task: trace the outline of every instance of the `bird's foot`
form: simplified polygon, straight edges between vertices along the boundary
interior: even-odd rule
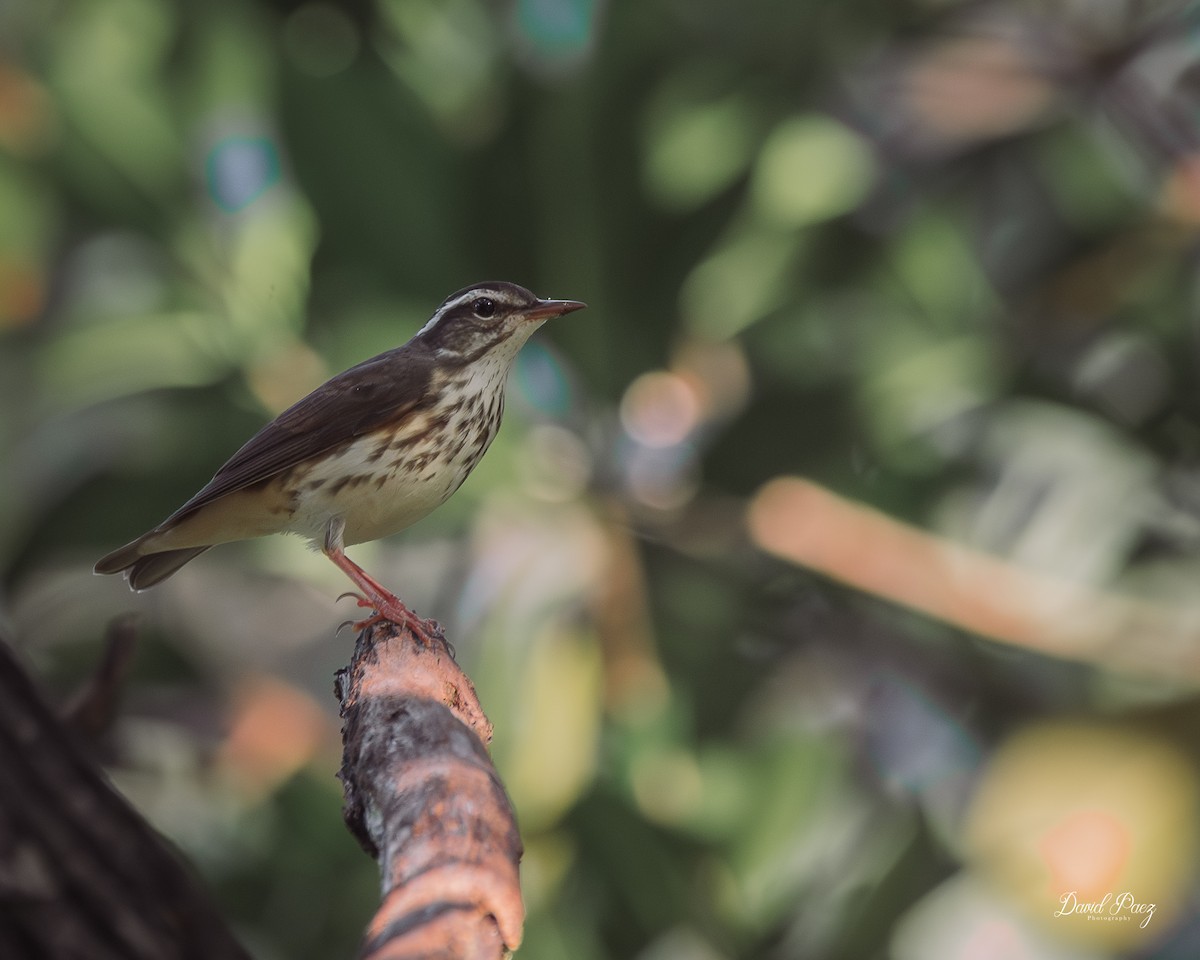
[[[428,644],[438,640],[448,645],[441,627],[437,620],[420,618],[397,597],[390,594],[373,598],[351,591],[339,595],[337,601],[349,598],[355,599],[358,606],[373,610],[371,616],[360,620],[348,619],[339,624],[338,632],[349,625],[356,633],[381,623],[392,623],[408,631],[418,640]]]
[[[430,645],[438,641],[446,643],[442,630],[436,621],[419,619],[400,599],[345,555],[343,547],[344,521],[340,516],[330,519],[322,552],[345,572],[362,593],[348,592],[339,596],[338,600],[353,596],[360,607],[373,609],[374,613],[368,618],[352,623],[353,628],[359,632],[382,622],[390,622],[410,632],[417,641]]]
[[[375,611],[372,615],[353,624],[353,628],[358,632],[381,623],[391,623],[408,631],[415,639],[428,645],[436,641],[446,642],[440,626],[435,620],[420,618],[396,597],[388,598],[380,597],[359,604],[365,606],[369,606]]]

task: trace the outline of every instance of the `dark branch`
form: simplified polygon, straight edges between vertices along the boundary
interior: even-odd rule
[[[110,784],[57,715],[42,698],[6,643],[0,641],[0,955],[9,960],[192,960],[248,960],[249,955],[238,944],[208,900],[163,841]],[[119,672],[120,651],[113,651],[111,667]],[[127,640],[117,641],[124,651]]]
[[[106,633],[101,659],[91,678],[60,711],[68,726],[89,744],[98,744],[109,730],[117,712],[121,690],[132,663],[137,643],[135,618],[131,615],[116,617],[110,624]]]

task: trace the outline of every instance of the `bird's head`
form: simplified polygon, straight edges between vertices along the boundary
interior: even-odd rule
[[[579,301],[540,299],[523,287],[503,280],[476,284],[453,293],[441,304],[415,338],[424,342],[443,361],[469,363],[497,350],[512,357],[534,331],[546,320],[583,308],[585,304]]]

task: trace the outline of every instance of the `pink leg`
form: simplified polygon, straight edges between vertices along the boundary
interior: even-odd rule
[[[375,615],[353,625],[359,631],[380,621],[388,621],[409,629],[420,636],[429,637],[436,625],[420,618],[407,607],[400,598],[388,590],[358,565],[345,555],[342,540],[345,522],[338,518],[333,518],[328,527],[323,553],[341,569],[365,595],[359,602],[361,606],[369,606],[375,610]]]

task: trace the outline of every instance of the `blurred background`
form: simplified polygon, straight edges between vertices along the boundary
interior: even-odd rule
[[[1167,0],[752,0],[356,0],[340,3],[275,0],[7,0],[0,4],[0,614],[30,669],[62,700],[91,674],[112,617],[136,610],[142,639],[105,758],[115,782],[192,862],[260,959],[351,956],[378,899],[377,870],[341,826],[334,672],[351,654],[342,574],[291,537],[221,547],[142,596],[90,572],[95,559],[166,517],[266,420],[338,370],[408,339],[447,293],[479,279],[508,279],[591,307],[547,326],[523,352],[499,440],[455,499],[405,535],[350,554],[448,632],[497,730],[493,751],[525,835],[526,958],[1077,960],[1200,956],[1197,824],[1200,745],[1200,285],[1200,4]]]

